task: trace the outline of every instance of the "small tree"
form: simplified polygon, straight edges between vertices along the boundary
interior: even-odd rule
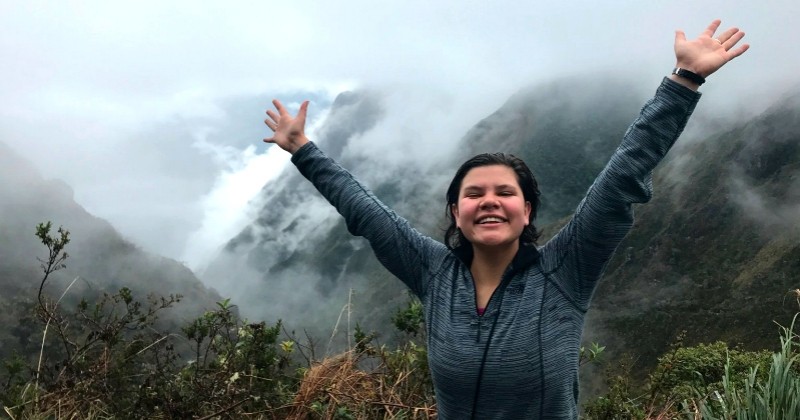
[[[36,302],[36,319],[43,327],[40,352],[34,362],[18,356],[8,360],[3,365],[8,375],[0,395],[5,411],[13,418],[39,418],[62,417],[78,418],[109,417],[129,417],[133,412],[139,417],[183,418],[226,415],[240,418],[240,413],[273,412],[290,398],[297,380],[289,365],[288,353],[277,346],[280,322],[273,326],[240,320],[234,313],[228,300],[217,303],[217,309],[205,313],[183,329],[183,334],[160,331],[156,324],[159,314],[180,301],[180,295],[161,297],[152,295],[142,302],[127,286],[112,294],[104,293],[95,300],[84,298],[71,310],[65,309],[60,300],[54,301],[45,294],[45,285],[52,273],[65,267],[69,231],[61,228],[52,236],[52,224],[48,222],[37,226],[36,235],[48,249],[48,256],[40,259],[43,271]],[[55,329],[56,337],[48,336],[49,328]]]

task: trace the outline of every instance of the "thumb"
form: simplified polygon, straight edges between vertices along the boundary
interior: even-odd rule
[[[300,107],[297,115],[297,119],[301,121],[304,125],[305,123],[309,101],[307,100],[302,103]]]
[[[684,32],[681,30],[676,30],[675,33],[675,41],[676,43],[686,41],[686,37]]]

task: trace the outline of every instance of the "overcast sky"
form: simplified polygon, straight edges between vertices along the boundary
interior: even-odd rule
[[[651,92],[674,65],[672,46],[675,29],[682,28],[693,39],[715,18],[723,18],[723,27],[737,25],[745,31],[752,50],[709,79],[701,107],[722,113],[758,111],[797,84],[800,1],[583,1],[561,2],[503,1],[254,1],[250,2],[166,1],[109,2],[105,1],[45,2],[0,0],[0,139],[34,163],[47,178],[61,178],[73,187],[76,200],[92,213],[106,219],[142,248],[187,262],[195,267],[246,221],[245,204],[289,157],[261,144],[263,113],[273,96],[294,103],[304,98],[312,98],[312,126],[323,122],[331,100],[341,91],[366,87],[389,92],[387,135],[401,126],[414,127],[425,142],[441,142],[443,150],[481,118],[495,111],[515,90],[567,74],[581,74],[602,81],[607,70],[631,79],[632,86],[646,84]],[[387,147],[402,147],[387,140]]]

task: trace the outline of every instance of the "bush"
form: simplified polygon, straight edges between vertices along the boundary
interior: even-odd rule
[[[749,374],[751,370],[760,366],[763,373],[765,367],[769,365],[772,355],[769,350],[755,351],[745,351],[729,348],[727,344],[721,341],[710,344],[702,344],[692,347],[677,348],[672,352],[660,358],[654,371],[650,376],[649,387],[653,404],[665,404],[669,402],[676,403],[696,397],[697,393],[704,395],[709,395],[722,388],[723,376],[727,373],[732,380],[737,381],[745,379]],[[766,373],[758,374],[758,380],[766,379]]]
[[[755,374],[754,380],[761,381],[767,378],[764,367],[768,366],[773,355],[771,351],[743,351],[729,348],[727,344],[720,341],[710,344],[701,344],[691,347],[682,347],[680,337],[671,351],[660,358],[645,387],[637,389],[633,387],[627,364],[621,363],[622,373],[611,378],[608,383],[609,389],[606,395],[593,399],[584,405],[585,419],[636,419],[679,418],[683,413],[691,411],[691,402],[700,396],[704,399],[724,387],[725,377],[732,381],[741,381],[760,369],[761,373]]]
[[[746,378],[738,378],[732,371],[733,362],[726,362],[721,391],[718,391],[709,396],[704,395],[693,405],[694,409],[692,414],[700,414],[705,419],[761,419],[792,420],[800,418],[800,379],[796,367],[796,363],[800,355],[793,349],[800,344],[797,335],[793,332],[797,314],[789,328],[783,328],[781,339],[781,350],[773,355],[769,371],[765,378],[759,374],[759,366],[752,368]]]
[[[418,337],[424,340],[424,328],[421,302],[412,298],[405,308],[398,310],[393,319],[396,329],[407,336],[394,350],[376,343],[377,334],[365,332],[357,325],[354,332],[355,346],[352,350],[312,365],[305,374],[295,398],[289,418],[298,419],[427,419],[436,415],[432,381],[428,367],[426,346],[415,343],[411,338]]]
[[[279,346],[280,322],[270,327],[263,322],[251,324],[236,317],[228,300],[218,303],[216,310],[207,312],[184,328],[183,333],[159,331],[156,325],[158,315],[180,301],[180,296],[150,297],[144,302],[138,300],[131,290],[124,287],[114,294],[102,294],[94,304],[83,298],[74,310],[66,310],[43,293],[45,283],[53,272],[64,267],[68,256],[64,250],[69,241],[69,232],[60,227],[56,236],[51,235],[51,223],[37,225],[36,235],[48,249],[48,256],[41,260],[44,275],[40,283],[34,320],[41,326],[41,350],[32,358],[17,356],[4,362],[6,376],[0,398],[7,414],[14,418],[61,418],[129,417],[184,418],[210,415],[240,417],[232,413],[266,413],[276,411],[292,397],[297,381],[297,374],[289,365],[290,347]]]
[[[428,370],[426,347],[412,342],[411,337],[424,339],[422,307],[418,301],[412,301],[395,315],[395,326],[407,339],[393,350],[375,343],[377,334],[368,334],[356,327],[354,348],[336,357],[317,362],[309,360],[309,368],[299,368],[292,360],[296,349],[302,352],[302,346],[292,339],[280,341],[281,324],[251,323],[239,318],[229,300],[218,302],[216,308],[191,321],[179,331],[159,331],[157,317],[181,301],[181,296],[149,297],[142,302],[125,286],[115,293],[82,299],[75,309],[66,309],[43,293],[45,283],[53,272],[64,267],[68,256],[63,250],[69,241],[69,232],[60,228],[55,236],[51,235],[51,223],[37,226],[37,235],[48,249],[48,257],[41,260],[43,273],[32,319],[42,332],[36,339],[41,341],[40,353],[29,358],[16,356],[5,361],[0,396],[5,412],[14,419],[75,418],[297,418],[367,419],[380,418],[428,418],[435,414],[432,384]]]

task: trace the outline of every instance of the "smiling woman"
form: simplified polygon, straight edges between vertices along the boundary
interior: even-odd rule
[[[485,252],[508,247],[512,255],[516,253],[523,230],[530,222],[531,203],[525,200],[515,173],[510,167],[499,165],[493,165],[474,168],[469,171],[461,182],[458,201],[451,209],[457,228],[474,248],[480,248]]]
[[[266,124],[275,134],[266,140],[293,154],[292,162],[343,215],[351,234],[367,237],[379,261],[419,297],[425,308],[429,361],[436,394],[438,414],[441,419],[479,418],[484,419],[575,419],[578,415],[578,354],[584,319],[594,290],[612,253],[633,225],[632,204],[648,202],[651,196],[651,173],[680,135],[700,96],[696,91],[705,78],[748,49],[747,44],[733,49],[745,34],[734,27],[713,38],[720,22],[715,20],[696,40],[688,41],[680,30],[675,37],[676,69],[660,84],[653,99],[647,102],[566,226],[542,247],[536,248],[537,233],[534,222],[539,201],[537,183],[525,163],[505,153],[478,155],[460,167],[447,192],[446,213],[451,222],[443,244],[420,234],[305,137],[304,130],[308,102],[304,102],[293,118],[279,101],[273,101],[277,111],[269,110]]]

